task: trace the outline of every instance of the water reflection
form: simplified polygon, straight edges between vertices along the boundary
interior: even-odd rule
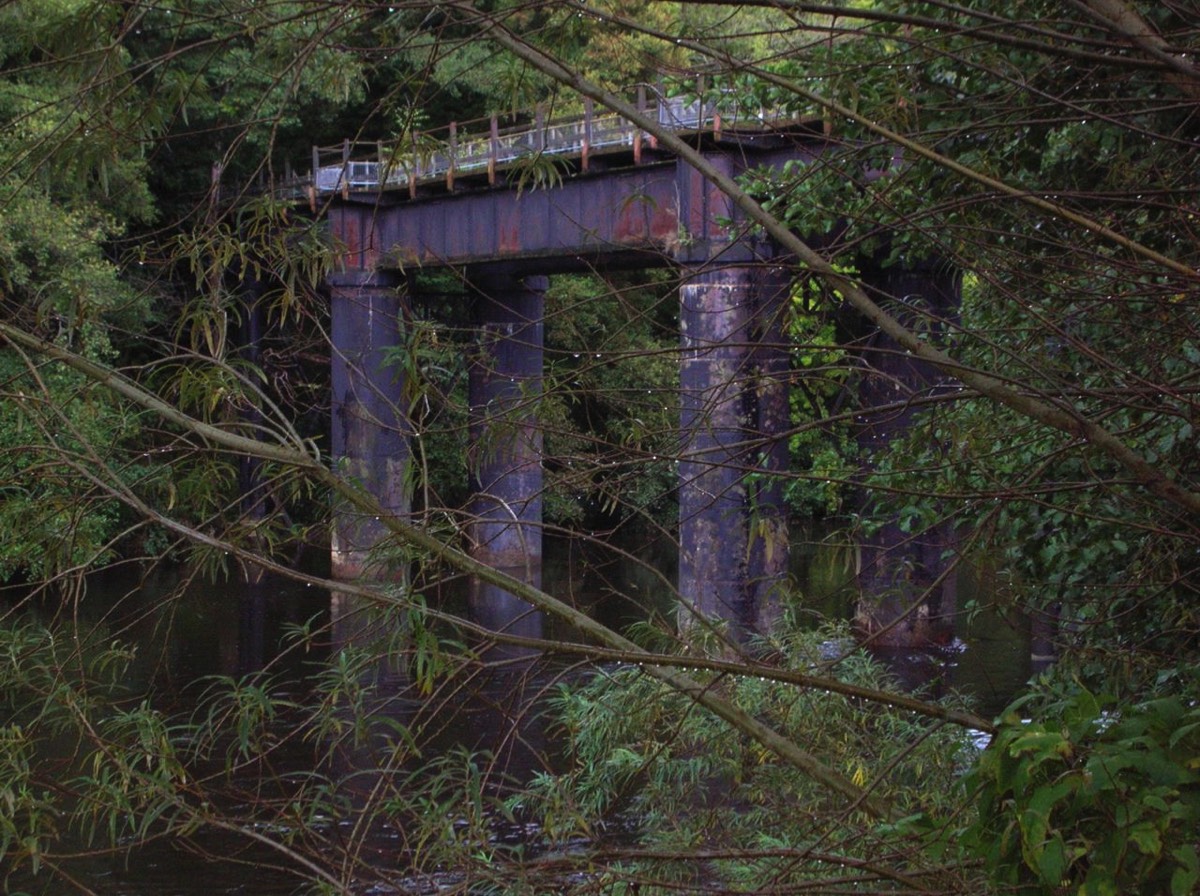
[[[529,639],[542,639],[545,626],[544,614],[502,588],[487,582],[477,580],[472,582],[469,601],[470,619],[482,629],[500,634]],[[534,657],[538,652],[533,648],[509,644],[501,640],[481,642],[480,647],[485,659],[492,662]],[[514,577],[519,577],[525,572],[521,569],[502,570]],[[534,587],[540,587],[539,581]]]
[[[266,643],[266,623],[268,595],[268,588],[262,577],[258,575],[254,581],[247,582],[238,599],[239,611],[238,637],[236,647],[236,674],[243,675],[259,671],[265,666],[267,660]]]
[[[96,639],[120,638],[138,644],[138,660],[129,684],[131,692],[151,694],[158,704],[186,717],[207,676],[245,676],[262,671],[300,703],[310,698],[316,678],[330,674],[339,658],[356,654],[368,659],[354,668],[365,702],[344,711],[347,726],[363,711],[374,726],[366,737],[341,739],[317,766],[313,757],[331,744],[295,740],[272,756],[273,787],[298,786],[315,772],[326,776],[346,812],[339,824],[317,834],[328,839],[330,857],[357,849],[356,880],[404,876],[411,852],[403,814],[373,815],[383,793],[401,793],[408,784],[441,773],[435,759],[479,754],[473,762],[486,794],[493,796],[559,764],[545,709],[546,697],[571,670],[539,656],[493,644],[475,660],[446,653],[440,674],[423,681],[417,672],[414,646],[402,614],[381,611],[376,603],[271,577],[252,584],[233,581],[213,585],[178,569],[94,578],[77,617]],[[89,859],[71,868],[96,894],[132,896],[295,892],[296,878],[279,868],[279,856],[240,837],[200,831],[183,854],[166,842],[139,847],[135,853]],[[637,557],[592,542],[548,538],[543,578],[548,591],[615,628],[652,617],[669,618],[673,569],[669,543]],[[940,693],[952,688],[977,694],[981,714],[995,713],[1030,674],[1028,632],[1001,619],[982,621],[963,632],[963,650],[891,657],[899,675]],[[429,591],[430,604],[463,611],[471,601],[476,621],[489,629],[525,636],[565,636],[511,595],[476,592],[477,603],[461,579],[456,587]],[[815,549],[794,552],[803,564],[792,571],[797,583],[838,582],[845,565]],[[235,788],[251,793],[265,785],[258,769],[247,767]],[[845,604],[844,582],[824,595],[830,608]],[[29,893],[60,891],[35,879],[19,882]],[[301,644],[295,635],[301,627],[327,634]],[[211,864],[213,855],[225,856],[230,862]]]

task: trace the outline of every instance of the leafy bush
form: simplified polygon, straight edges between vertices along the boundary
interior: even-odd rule
[[[1196,835],[1200,821],[1200,708],[1175,697],[1157,698],[1115,710],[1108,701],[1081,689],[1061,701],[1039,721],[1021,720],[1018,705],[1004,717],[1002,728],[969,777],[968,784],[978,790],[979,817],[963,841],[969,857],[982,859],[995,883],[1014,893],[1098,895],[1169,893],[1178,896],[1195,892],[1200,880]]]
[[[629,875],[667,887],[700,883],[722,892],[754,892],[846,875],[873,880],[880,871],[871,862],[892,862],[910,845],[898,835],[903,826],[876,824],[729,726],[633,666],[619,666],[578,686],[561,686],[553,705],[567,749],[568,767],[561,775],[544,775],[535,781],[533,811],[540,815],[546,836],[561,841],[609,830],[636,830],[637,855],[607,869],[614,879]],[[711,686],[892,805],[897,817],[937,812],[951,795],[946,785],[963,768],[972,750],[965,732],[875,702],[755,676],[729,677],[713,673]],[[894,684],[886,670],[860,650],[841,651],[852,643],[841,628],[789,635],[784,641],[780,665],[789,670],[822,674],[866,688],[888,688]],[[902,861],[914,877],[930,872],[916,852]]]

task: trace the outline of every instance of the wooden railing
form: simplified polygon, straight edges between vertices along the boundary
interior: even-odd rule
[[[337,192],[395,190],[415,192],[419,184],[443,182],[452,189],[456,176],[485,174],[490,184],[504,168],[537,157],[576,158],[584,171],[592,155],[629,151],[639,163],[643,147],[656,145],[653,137],[613,112],[596,112],[591,101],[586,99],[583,114],[547,120],[539,111],[528,124],[500,129],[497,117],[463,124],[453,123],[439,129],[417,132],[395,143],[358,143],[347,141],[336,147],[313,147],[311,173],[293,184],[314,196]],[[760,107],[750,108],[738,104],[732,93],[718,94],[716,99],[700,99],[693,95],[667,97],[655,89],[637,88],[637,109],[677,133],[721,132],[722,128],[765,129],[780,119],[777,113]]]

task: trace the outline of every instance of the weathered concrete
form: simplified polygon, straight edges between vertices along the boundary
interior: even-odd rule
[[[336,470],[347,480],[373,493],[385,512],[403,518],[410,512],[410,494],[407,481],[410,456],[409,439],[410,427],[402,404],[403,384],[400,370],[389,363],[388,353],[401,343],[401,319],[405,306],[399,281],[388,274],[360,271],[329,276],[328,280],[331,308],[332,364],[332,454]],[[335,506],[332,539],[332,575],[341,580],[352,580],[364,576],[389,579],[405,577],[406,570],[380,560],[375,551],[387,536],[378,518],[341,505]]]
[[[470,280],[478,292],[476,300],[477,341],[469,372],[470,419],[468,457],[471,490],[471,551],[475,558],[537,588],[541,586],[542,556],[542,433],[537,418],[542,389],[545,277],[516,277],[506,272],[478,272]],[[473,617],[494,631],[515,631],[526,636],[540,636],[541,618],[529,606],[496,587],[473,581],[470,600]]]
[[[680,266],[685,273],[682,298],[681,424],[685,454],[680,464],[680,592],[687,607],[728,622],[735,641],[768,627],[777,614],[787,566],[787,536],[780,481],[769,474],[787,469],[789,356],[780,323],[789,283],[786,267],[744,236],[740,215],[725,195],[679,159],[657,158],[648,164],[571,177],[553,186],[524,191],[485,186],[417,196],[373,191],[331,198],[326,214],[344,252],[341,264],[362,274],[343,277],[343,314],[373,281],[370,271],[436,267],[465,269],[477,288],[480,337],[471,375],[472,545],[477,558],[536,586],[541,578],[541,438],[534,419],[541,388],[541,294],[546,274],[608,266]],[[945,641],[955,604],[954,577],[942,575],[953,532],[903,533],[893,524],[864,546],[859,626],[882,642],[910,644]],[[335,374],[335,449],[389,505],[406,511],[407,501],[383,458],[408,459],[389,433],[401,436],[406,427],[392,410],[368,404],[370,376],[346,372],[378,370],[373,349],[359,349],[359,339],[388,338],[386,333],[335,318],[334,346],[364,355]],[[880,338],[859,333],[856,346],[868,371],[859,398],[864,409],[917,398],[941,387],[942,379]],[[737,143],[706,136],[700,144],[710,162],[728,175],[820,156],[824,138],[809,132]],[[919,296],[946,315],[958,308],[956,275],[927,264],[868,272],[867,281],[881,291],[904,299]],[[495,628],[540,630],[540,620],[512,596],[477,584],[471,600],[478,619]],[[858,440],[865,455],[912,423],[913,406],[864,414]],[[349,572],[359,567],[360,552],[374,542],[370,521],[340,520],[334,554]]]
[[[735,643],[754,631],[765,632],[777,615],[788,562],[787,518],[781,504],[780,483],[771,474],[785,471],[787,459],[786,429],[789,417],[786,389],[787,353],[780,337],[780,315],[789,280],[780,267],[746,257],[741,263],[714,265],[695,271],[681,287],[681,427],[685,447],[680,466],[680,558],[679,591],[684,603],[682,611],[727,621]]]

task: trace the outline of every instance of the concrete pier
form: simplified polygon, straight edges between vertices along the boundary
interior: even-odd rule
[[[474,558],[536,588],[541,586],[542,562],[542,433],[537,417],[542,390],[545,277],[483,271],[472,275],[471,282],[475,289],[477,341],[469,372],[470,417],[468,459],[472,496],[469,508],[471,550]],[[540,637],[542,618],[529,605],[487,582],[473,581],[470,602],[473,619],[491,630]]]
[[[358,271],[332,275],[327,280],[330,295],[332,340],[332,451],[335,469],[345,480],[375,496],[385,513],[407,517],[411,504],[408,480],[410,426],[404,408],[402,371],[389,362],[389,353],[400,344],[405,303],[399,279],[384,273]],[[340,580],[352,580],[364,576],[380,579],[403,579],[407,572],[378,551],[387,534],[378,516],[361,512],[343,502],[335,506],[332,537],[332,574]]]
[[[861,558],[855,624],[872,645],[903,648],[946,645],[953,641],[958,579],[951,556],[957,537],[948,523],[908,525],[895,518],[864,538],[860,546]],[[948,376],[904,351],[889,338],[878,332],[862,335],[852,346],[863,362],[863,375],[858,391],[859,421],[856,436],[861,457],[869,472],[870,458],[881,454],[892,439],[908,435],[918,411],[927,412],[928,426],[936,419],[936,409],[925,400],[943,395],[952,385]],[[865,279],[897,318],[935,339],[942,337],[959,314],[959,275],[950,268],[931,262],[900,264],[864,271]],[[940,449],[931,431],[930,447]]]
[[[684,602],[682,624],[695,623],[694,614],[727,622],[731,638],[738,643],[754,632],[764,633],[777,615],[788,559],[786,515],[781,505],[780,482],[771,475],[786,470],[788,409],[785,376],[789,359],[780,334],[780,317],[790,278],[777,266],[743,263],[706,266],[694,272],[681,287],[681,441],[685,444],[680,465],[680,555],[679,592]]]

